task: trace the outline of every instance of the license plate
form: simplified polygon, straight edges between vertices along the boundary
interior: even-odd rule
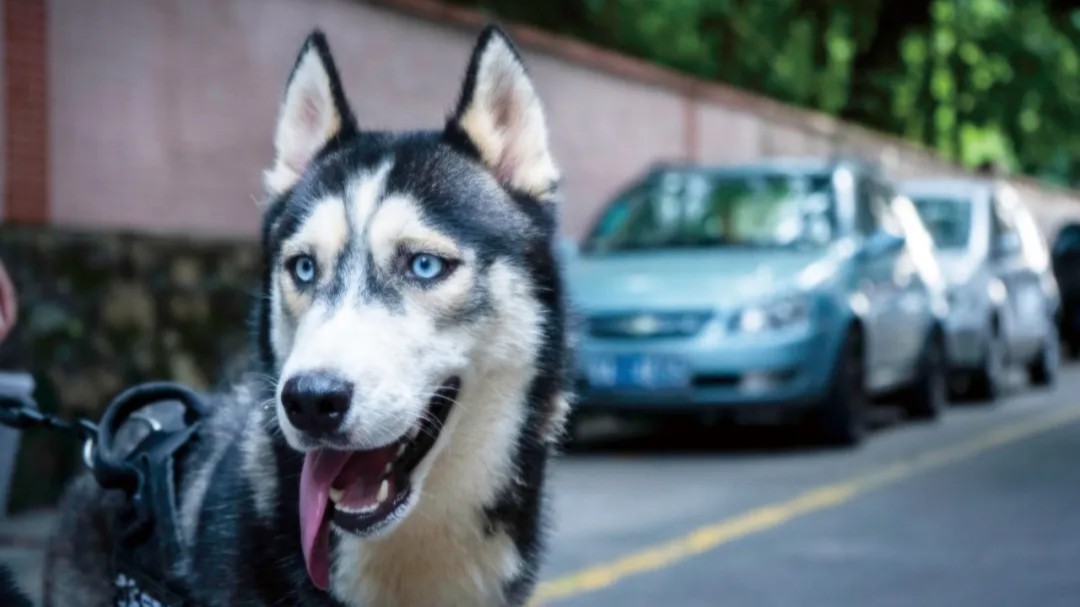
[[[651,390],[684,388],[690,385],[690,371],[686,360],[679,356],[665,355],[626,354],[628,355],[596,356],[587,361],[586,372],[590,385],[600,388],[619,389],[636,389]]]

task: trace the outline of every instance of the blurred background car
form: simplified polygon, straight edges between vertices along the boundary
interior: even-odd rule
[[[933,418],[945,402],[945,379],[942,373],[944,300],[928,286],[935,263],[924,231],[924,249],[911,240],[891,207],[892,187],[872,166],[850,161],[781,160],[736,167],[662,166],[625,190],[607,207],[568,269],[568,283],[580,319],[576,358],[580,376],[578,413],[728,413],[737,421],[806,420],[830,444],[855,444],[863,437],[868,398],[898,393],[912,417]]]
[[[960,395],[989,400],[997,397],[1009,365],[1024,365],[1032,383],[1043,386],[1053,382],[1059,364],[1059,339],[1055,320],[1059,309],[1057,285],[1049,267],[1047,248],[1033,218],[1012,189],[988,180],[943,179],[905,182],[902,188],[911,199],[936,244],[936,255],[948,286],[949,312],[946,330],[953,389]]]
[[[1052,253],[1052,265],[1060,296],[1061,310],[1059,314],[1059,332],[1070,357],[1076,358],[1080,353],[1080,223],[1067,223],[1059,231],[1054,243]]]

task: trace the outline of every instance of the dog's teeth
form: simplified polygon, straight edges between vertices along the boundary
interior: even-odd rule
[[[388,462],[385,467],[384,472],[384,476],[388,476],[391,472],[393,467],[392,462]]]
[[[344,493],[343,489],[331,488],[329,492],[329,496],[331,501],[335,503],[340,501]]]
[[[359,507],[361,508],[355,509],[347,508],[343,506],[338,506],[337,510],[346,514],[359,515],[369,514],[376,511],[379,505],[378,503],[372,503]]]
[[[381,484],[379,490],[377,497],[377,501],[380,503],[384,502],[387,498],[389,494],[389,484],[388,480],[384,479]]]
[[[409,441],[415,440],[419,434],[420,430],[419,424],[411,429],[408,434]]]
[[[403,442],[399,446],[397,453],[397,457],[399,458],[404,455],[407,449],[407,444]]]

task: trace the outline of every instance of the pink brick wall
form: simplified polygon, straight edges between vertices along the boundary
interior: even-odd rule
[[[49,177],[51,220],[58,224],[91,228],[117,228],[227,236],[256,234],[260,172],[270,159],[272,128],[281,89],[300,42],[313,26],[326,29],[361,124],[374,128],[438,127],[453,102],[471,44],[483,17],[423,0],[380,0],[374,4],[357,0],[40,0],[48,3]],[[856,152],[880,159],[904,177],[957,171],[920,148],[725,87],[702,83],[577,43],[568,42],[527,29],[514,28],[550,113],[553,143],[565,177],[564,227],[573,236],[582,235],[599,207],[620,186],[657,160],[690,158],[707,162],[748,162],[767,154],[796,155]]]
[[[7,149],[4,136],[0,136],[0,221],[4,220],[6,211],[5,196],[6,189],[4,183],[6,174],[7,156],[6,151]],[[4,44],[0,42],[0,83],[5,82],[5,78],[6,70],[4,66],[5,60]],[[7,108],[5,87],[0,85],[0,116],[6,116],[6,108]],[[0,2],[0,21],[6,22],[6,7],[4,2]],[[0,122],[0,127],[6,131],[6,119]]]
[[[3,91],[3,149],[2,200],[4,220],[28,223],[41,223],[48,220],[48,202],[50,198],[50,184],[48,180],[48,164],[49,98],[47,71],[47,0],[18,0],[3,4],[2,76],[0,87]]]
[[[253,235],[257,226],[260,170],[269,162],[275,108],[295,53],[307,32],[316,25],[327,31],[359,120],[369,128],[439,127],[455,99],[475,32],[443,27],[395,12],[345,0],[51,0],[51,71],[53,132],[51,144],[52,218],[58,224],[97,228],[110,227],[217,235]],[[525,53],[548,108],[556,151],[565,173],[565,222],[570,232],[580,232],[595,207],[620,184],[658,158],[680,157],[683,153],[681,100],[673,93],[579,67],[551,57]]]
[[[759,119],[751,113],[735,110],[731,110],[716,106],[704,106],[699,113],[699,127],[703,135],[699,145],[699,158],[702,162],[723,164],[728,163],[750,162],[762,156],[761,135],[762,125]]]

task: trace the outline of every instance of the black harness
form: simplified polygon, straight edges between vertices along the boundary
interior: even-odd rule
[[[71,432],[84,441],[83,458],[101,488],[122,491],[127,498],[120,516],[120,533],[111,565],[115,592],[113,606],[118,607],[194,607],[183,599],[176,582],[188,562],[178,515],[177,488],[184,456],[191,449],[201,422],[208,412],[201,396],[181,385],[165,381],[137,385],[120,394],[109,404],[99,424],[82,419],[70,422],[42,413],[28,396],[14,397],[0,395],[0,424],[20,429],[42,426]],[[145,436],[126,452],[118,440],[121,430],[137,421],[147,425]],[[179,403],[184,411],[176,420],[164,423],[148,413],[149,407],[163,403]]]

